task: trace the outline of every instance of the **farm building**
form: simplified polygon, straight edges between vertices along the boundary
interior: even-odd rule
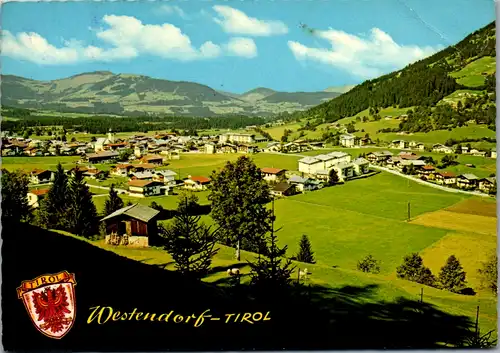
[[[295,186],[287,183],[279,183],[275,185],[274,185],[270,192],[272,194],[271,195],[280,197],[293,195],[295,192]]]
[[[444,185],[452,185],[456,184],[456,176],[455,174],[451,172],[444,171],[442,172],[436,172],[432,175],[434,175],[434,179],[437,184]]]
[[[110,151],[106,151],[97,153],[89,154],[88,154],[83,158],[90,163],[104,163],[112,161],[118,158],[119,157],[119,153]]]
[[[34,208],[38,208],[40,206],[39,202],[45,197],[50,190],[50,189],[46,188],[48,189],[36,189],[32,190],[27,193],[28,205],[29,206]]]
[[[134,204],[120,209],[100,220],[105,223],[106,231],[105,243],[115,245],[124,245],[134,247],[145,247],[159,245],[157,219],[160,212],[152,208],[138,204]]]
[[[175,184],[175,179],[177,175],[178,174],[170,170],[159,170],[161,171],[156,171],[154,175],[153,174],[153,179],[154,181],[158,181],[168,185]]]
[[[162,189],[163,183],[158,182],[150,180],[132,180],[128,182],[130,196],[142,197],[162,195]]]
[[[264,180],[271,182],[277,182],[285,177],[286,170],[285,169],[273,168],[261,168],[261,172],[263,176]]]
[[[456,182],[458,187],[466,189],[472,189],[477,187],[478,185],[478,181],[479,181],[478,177],[473,174],[467,173],[469,174],[462,174],[457,177],[457,182]]]
[[[187,189],[194,190],[198,191],[205,190],[210,183],[210,179],[206,177],[200,176],[189,176],[188,178],[184,180],[184,187]]]
[[[432,179],[434,176],[435,169],[433,166],[429,165],[425,165],[421,167],[420,167],[418,171],[419,178],[420,177],[422,177],[426,179]]]
[[[128,176],[128,175],[134,167],[133,165],[129,164],[119,164],[115,166],[117,167],[111,169],[110,174],[118,176]]]
[[[354,147],[355,143],[355,136],[351,134],[344,134],[340,136],[340,144],[345,147]]]
[[[483,191],[484,192],[489,192],[495,188],[496,186],[496,178],[494,177],[490,177],[486,178],[483,178],[479,180],[478,185],[479,190]]]
[[[148,155],[143,157],[142,156],[141,163],[147,164],[160,165],[164,164],[163,163],[163,157],[159,155]]]
[[[378,152],[374,152],[367,154],[366,158],[369,162],[378,164],[385,163],[388,159],[392,157],[393,155],[391,152],[387,151],[382,151]]]
[[[48,170],[38,169],[33,169],[35,170],[31,171],[29,179],[30,179],[30,183],[35,184],[39,184],[46,183],[50,182],[53,178],[53,174],[52,171]]]
[[[443,153],[451,154],[449,153],[454,153],[454,152],[453,148],[440,144],[434,144],[432,148],[433,153],[434,152]]]

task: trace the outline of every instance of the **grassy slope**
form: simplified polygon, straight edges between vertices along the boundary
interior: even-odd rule
[[[475,60],[468,64],[461,70],[453,73],[449,76],[456,78],[457,83],[470,87],[475,87],[483,85],[485,81],[485,76],[482,74],[493,74],[496,70],[496,59],[497,58],[493,57],[486,56],[479,59]]]

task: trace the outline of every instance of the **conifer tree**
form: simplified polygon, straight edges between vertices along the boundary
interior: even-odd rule
[[[200,216],[194,216],[189,213],[188,201],[187,197],[184,201],[185,205],[177,208],[177,213],[171,225],[166,228],[161,227],[159,231],[164,243],[164,249],[172,256],[177,270],[184,275],[199,279],[206,275],[211,265],[212,259],[219,249],[214,249],[217,242],[219,233],[218,229],[212,231],[211,226],[207,226],[203,223],[200,223]]]
[[[287,246],[280,248],[277,243],[279,241],[275,233],[281,229],[274,230],[274,199],[272,202],[272,208],[271,229],[269,235],[265,238],[266,242],[266,256],[259,254],[256,262],[249,262],[251,269],[250,275],[251,277],[251,284],[255,289],[275,295],[284,291],[292,283],[291,275],[295,267],[292,267],[292,263],[290,259],[286,259],[286,261],[282,263],[284,257],[286,256]]]
[[[300,241],[299,246],[299,251],[296,257],[297,257],[297,261],[314,264],[315,262],[311,244],[307,236],[308,235],[303,235]]]
[[[105,202],[105,207],[104,212],[105,216],[106,216],[124,207],[124,204],[122,199],[118,196],[118,192],[114,189],[114,184],[112,184],[110,188],[109,195],[108,199]]]
[[[446,264],[442,267],[438,277],[439,282],[443,288],[452,292],[458,293],[466,287],[466,274],[463,269],[458,259],[452,254],[447,260]]]
[[[397,277],[399,278],[408,280],[423,284],[430,286],[435,286],[436,280],[430,269],[423,265],[423,260],[418,253],[412,253],[412,254],[405,256],[403,260],[403,264],[397,267]]]
[[[83,176],[82,172],[77,170],[69,180],[68,190],[69,192],[69,207],[67,217],[68,223],[67,230],[74,234],[86,237],[88,238],[98,233],[98,221],[96,208],[93,202],[91,194]]]
[[[338,183],[339,181],[339,177],[337,171],[335,169],[331,169],[329,172],[328,183],[330,185],[334,185]]]
[[[66,213],[69,206],[68,181],[68,177],[60,162],[57,167],[52,185],[46,197],[41,201],[39,210],[37,223],[41,226],[46,228],[63,229],[65,221],[67,220]]]

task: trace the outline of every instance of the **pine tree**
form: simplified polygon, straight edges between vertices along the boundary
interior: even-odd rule
[[[164,243],[164,249],[172,256],[177,270],[184,275],[199,279],[206,275],[211,265],[212,259],[219,250],[214,248],[218,239],[219,233],[218,229],[212,232],[211,227],[199,222],[201,216],[194,216],[189,213],[188,200],[186,197],[184,207],[179,207],[176,215],[171,225],[166,228],[160,228],[160,235],[163,239]]]
[[[57,167],[52,185],[46,197],[41,201],[39,210],[37,223],[41,226],[46,228],[63,229],[67,220],[66,213],[69,206],[68,177],[61,164],[59,163]]]
[[[466,274],[463,269],[458,259],[452,254],[447,260],[446,264],[442,267],[438,277],[439,282],[443,288],[452,292],[458,293],[466,287]]]
[[[91,194],[83,176],[82,172],[77,170],[69,181],[69,194],[70,200],[67,218],[68,221],[67,230],[74,234],[89,238],[98,233],[98,221],[96,208],[93,202]]]
[[[109,195],[108,199],[105,202],[105,206],[104,215],[106,216],[124,207],[124,205],[123,200],[119,197],[117,192],[114,188],[114,187],[113,183],[110,188]]]
[[[251,269],[250,275],[251,277],[251,284],[257,291],[279,296],[279,294],[288,288],[292,280],[291,275],[295,267],[292,267],[292,263],[290,259],[286,259],[284,263],[281,262],[286,255],[287,247],[279,248],[277,244],[278,240],[276,234],[280,229],[274,231],[274,199],[272,202],[272,214],[271,229],[269,234],[266,238],[266,257],[259,253],[256,263],[249,262]]]
[[[303,235],[300,241],[299,246],[299,251],[296,257],[297,261],[314,264],[315,262],[312,249],[311,244],[307,236],[308,235]]]

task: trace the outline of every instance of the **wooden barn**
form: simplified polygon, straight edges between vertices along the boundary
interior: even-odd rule
[[[103,218],[101,221],[105,222],[106,230],[106,244],[119,245],[124,245],[134,247],[145,247],[158,245],[158,233],[157,218],[161,211],[135,203],[135,204],[122,208]]]

